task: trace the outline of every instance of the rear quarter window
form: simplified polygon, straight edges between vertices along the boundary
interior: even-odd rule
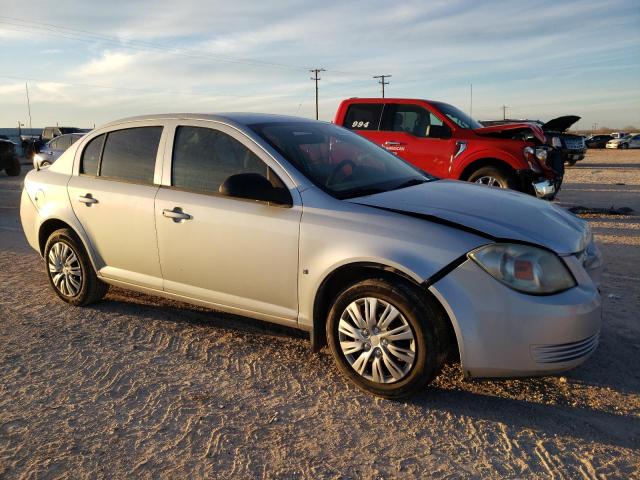
[[[351,104],[348,108],[343,125],[345,127],[352,130],[377,130],[379,126],[381,114],[383,108],[383,104]]]
[[[98,173],[99,162],[106,134],[102,134],[89,142],[83,151],[80,168],[80,173],[83,174],[96,176]]]

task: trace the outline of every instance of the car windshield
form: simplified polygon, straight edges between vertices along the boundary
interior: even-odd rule
[[[457,108],[451,105],[445,103],[439,102],[430,102],[438,109],[447,117],[457,125],[462,128],[469,129],[475,129],[484,127],[480,123],[472,118],[468,115]]]
[[[297,123],[267,123],[250,125],[251,129],[267,142],[295,167],[317,186],[336,198],[343,199],[373,194],[406,187],[434,180],[434,178],[360,136],[340,127],[330,124],[307,122]]]

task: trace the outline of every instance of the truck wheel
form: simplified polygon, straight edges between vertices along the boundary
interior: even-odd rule
[[[469,176],[468,181],[474,183],[495,187],[507,189],[507,188],[514,189],[516,188],[516,180],[514,175],[502,168],[494,166],[488,166],[478,169]]]
[[[109,285],[101,281],[97,276],[82,243],[70,229],[58,229],[50,236],[45,246],[44,257],[47,267],[49,281],[56,294],[64,301],[72,305],[81,306],[100,300],[106,295]]]
[[[5,170],[8,176],[16,176],[20,175],[21,170],[21,166],[18,159],[19,158],[13,157],[10,162],[10,164]]]
[[[334,301],[329,314],[326,328],[328,343],[334,359],[341,373],[360,389],[384,398],[399,398],[408,396],[427,385],[439,372],[448,352],[448,339],[444,315],[423,296],[418,294],[412,287],[401,282],[393,283],[381,278],[362,280],[352,285],[341,292]]]

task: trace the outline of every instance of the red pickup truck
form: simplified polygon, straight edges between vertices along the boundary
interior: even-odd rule
[[[334,119],[334,123],[350,129],[435,176],[469,181],[504,188],[509,188],[548,199],[554,198],[561,185],[564,169],[562,158],[547,142],[544,132],[539,125],[531,123],[515,123],[485,127],[454,106],[442,102],[417,99],[371,98],[352,98],[341,102]]]

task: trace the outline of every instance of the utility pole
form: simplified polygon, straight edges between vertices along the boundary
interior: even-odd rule
[[[472,119],[473,117],[473,86],[471,82],[470,87],[470,113],[469,115]]]
[[[28,107],[29,121],[29,125],[30,131],[32,128],[32,121],[31,116],[30,103],[28,87],[28,82],[25,82],[26,94]]]
[[[509,107],[505,105],[502,106],[503,116],[503,120],[506,120],[506,109],[511,107]]]
[[[310,79],[315,81],[315,97],[316,103],[315,101],[316,110],[315,108],[316,114],[316,119],[317,121],[319,117],[318,96],[318,81],[322,79],[318,76],[320,72],[322,72],[326,70],[322,68],[316,68],[318,69],[313,69],[309,71],[313,73],[314,73],[314,77],[310,77],[312,78]]]
[[[385,98],[385,85],[389,85],[389,81],[385,82],[385,78],[389,78],[393,75],[376,75],[378,76],[373,76],[374,79],[380,79],[378,83],[380,83],[382,87],[382,98]]]

